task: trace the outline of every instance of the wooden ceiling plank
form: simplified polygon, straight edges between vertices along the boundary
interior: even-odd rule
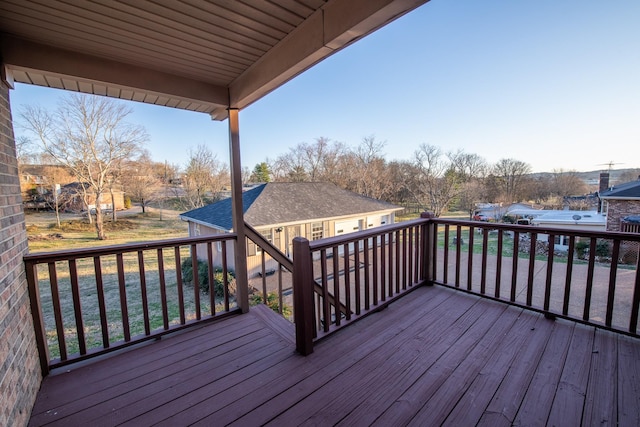
[[[183,2],[177,5],[175,0],[155,0],[155,2],[163,6],[164,10],[154,7],[152,12],[157,13],[163,12],[163,16],[169,18],[174,17],[184,23],[188,22],[192,25],[197,22],[203,31],[209,31],[212,25],[222,35],[230,40],[235,40],[242,43],[251,44],[250,40],[263,44],[263,48],[267,49],[276,43],[287,34],[281,33],[278,38],[271,35],[257,30],[255,26],[248,26],[232,20],[223,18],[209,9],[201,7],[207,3],[201,3],[196,6]],[[170,15],[167,11],[173,12]]]
[[[286,8],[272,2],[261,0],[240,0],[238,1],[250,6],[268,15],[276,17],[296,27],[309,16],[299,15]]]
[[[218,7],[223,8],[235,14],[246,17],[253,21],[262,23],[267,26],[275,28],[286,34],[290,33],[296,26],[283,20],[247,5],[237,0],[215,0],[215,6]],[[189,1],[200,1],[198,0],[186,0]]]
[[[210,80],[213,72],[221,78],[217,79],[227,84],[230,80],[239,74],[216,67],[216,64],[202,64],[199,68],[197,63],[190,62],[186,63],[173,61],[171,55],[154,57],[148,53],[145,54],[144,50],[130,52],[125,49],[113,49],[109,50],[101,44],[102,40],[100,37],[83,34],[66,34],[64,30],[59,30],[55,36],[59,45],[66,46],[60,42],[67,40],[68,50],[72,50],[78,38],[84,36],[83,42],[86,50],[97,51],[101,52],[102,56],[108,59],[117,57],[127,59],[134,65],[141,65],[150,64],[159,69],[164,69],[169,72],[175,72],[179,69],[188,76],[200,78],[207,76]],[[51,25],[44,22],[43,25]],[[155,59],[155,61],[150,61],[150,59]]]
[[[166,32],[170,29],[174,30],[173,35],[190,34],[199,39],[208,40],[215,45],[215,43],[228,49],[228,53],[232,54],[235,49],[259,56],[270,46],[266,45],[264,49],[258,49],[252,46],[225,39],[216,34],[214,27],[203,30],[191,25],[182,23],[162,16],[155,15],[151,13],[133,6],[121,3],[114,3],[110,0],[96,0],[92,4],[98,6],[102,6],[102,13],[109,14],[116,19],[121,19],[136,28],[145,28],[149,30],[153,33],[161,33]],[[136,5],[146,5],[150,3],[135,2]],[[115,4],[121,9],[114,9]]]
[[[183,0],[183,3],[200,7],[209,13],[218,15],[224,19],[237,23],[245,27],[252,28],[257,31],[268,35],[279,40],[286,36],[294,27],[284,24],[280,21],[275,19],[265,20],[254,19],[252,16],[240,13],[229,9],[219,2],[215,4],[199,1],[201,0]]]
[[[95,20],[95,14],[88,16],[79,15],[75,18],[70,13],[60,12],[63,16],[58,16],[59,20],[54,24],[49,16],[55,16],[55,13],[48,13],[44,10],[34,10],[31,16],[23,15],[11,8],[7,8],[4,15],[17,21],[21,20],[25,26],[29,26],[30,30],[37,28],[46,28],[51,32],[41,38],[46,39],[55,39],[59,29],[56,25],[62,25],[70,31],[83,34],[89,30],[100,37],[100,41],[105,44],[110,40],[116,40],[123,44],[114,48],[120,49],[127,45],[135,46],[131,43],[136,40],[136,45],[148,47],[155,46],[156,51],[166,54],[167,50],[184,59],[196,57],[210,62],[212,57],[217,58],[229,68],[237,71],[243,70],[258,57],[254,55],[243,57],[238,55],[239,51],[234,49],[232,55],[226,52],[218,51],[210,46],[200,45],[201,39],[182,40],[175,35],[168,35],[156,33],[151,36],[140,34],[137,39],[133,39],[127,30],[119,27],[114,27],[106,23]],[[190,55],[182,53],[190,51]],[[80,37],[75,33],[73,37]],[[195,55],[196,51],[200,55]]]

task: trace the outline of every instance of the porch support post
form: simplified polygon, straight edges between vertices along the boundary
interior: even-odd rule
[[[235,266],[237,301],[239,307],[243,313],[249,312],[248,289],[247,262],[247,250],[244,217],[243,216],[242,183],[242,178],[240,152],[238,109],[229,108],[229,132],[230,154],[230,163],[232,194],[232,203],[233,229],[237,236],[236,248],[234,252],[235,258]]]

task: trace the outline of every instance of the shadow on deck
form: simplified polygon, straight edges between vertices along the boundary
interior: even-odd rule
[[[45,378],[31,417],[31,425],[201,425],[376,425],[565,425],[640,425],[640,340],[563,320],[549,321],[539,314],[436,286],[422,287],[382,311],[344,329],[316,345],[314,353],[305,358],[295,353],[293,326],[261,306],[250,313],[193,329],[83,366],[68,367]]]

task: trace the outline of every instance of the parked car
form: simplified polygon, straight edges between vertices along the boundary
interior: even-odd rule
[[[487,215],[483,214],[477,214],[473,216],[473,220],[487,222],[489,222],[490,218]]]

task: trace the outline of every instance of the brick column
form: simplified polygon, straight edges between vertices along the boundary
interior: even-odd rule
[[[42,379],[39,364],[24,267],[22,258],[28,251],[24,212],[23,213],[16,152],[9,99],[9,89],[0,81],[0,426],[18,426],[27,425],[33,404]]]

